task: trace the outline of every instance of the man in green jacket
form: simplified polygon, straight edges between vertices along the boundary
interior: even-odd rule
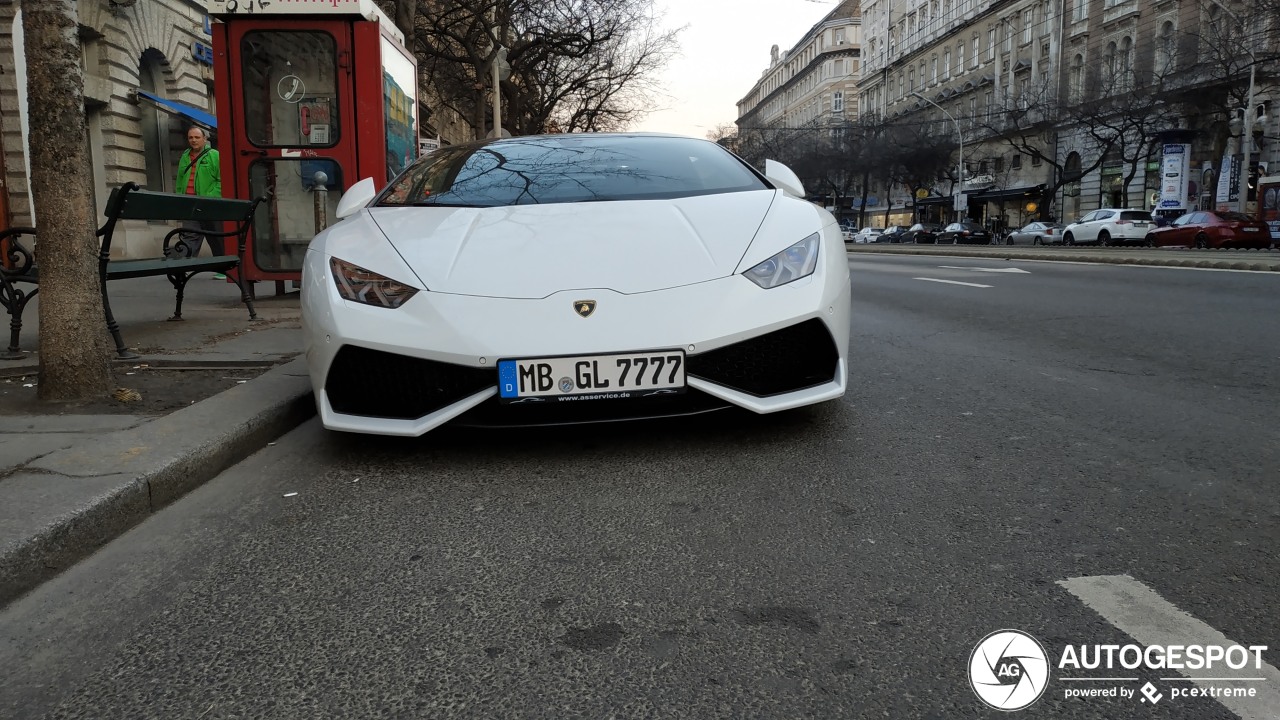
[[[220,162],[219,152],[210,145],[205,130],[198,126],[190,126],[187,131],[188,148],[179,159],[175,188],[177,193],[216,197],[221,197]],[[183,226],[201,232],[183,233],[183,242],[190,250],[189,257],[198,256],[204,239],[208,240],[212,254],[216,256],[224,255],[223,237],[208,236],[203,233],[222,231],[218,223],[207,221],[192,221]]]

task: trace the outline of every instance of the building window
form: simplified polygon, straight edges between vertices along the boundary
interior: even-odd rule
[[[1034,29],[1034,9],[1028,8],[1023,12],[1022,44],[1028,44],[1032,42]]]
[[[972,44],[972,54],[970,62],[970,66],[973,68],[977,68],[980,61],[980,39],[979,35],[975,34],[972,39],[971,46]]]
[[[1001,25],[1001,31],[1003,35],[1003,51],[1007,53],[1012,51],[1014,35],[1016,34],[1016,19],[1006,19]]]
[[[1073,23],[1087,19],[1087,7],[1089,0],[1073,0],[1073,13],[1072,17]]]
[[[915,91],[915,73],[914,68],[908,70],[907,92]]]
[[[939,78],[939,68],[937,55],[934,55],[931,60],[931,83],[937,83]]]
[[[834,91],[832,98],[832,113],[844,113],[844,100],[843,91]]]
[[[1107,46],[1103,61],[1103,67],[1105,75],[1105,86],[1104,90],[1108,93],[1113,92],[1116,88],[1119,76],[1118,57],[1118,47],[1116,42],[1112,41]]]
[[[956,58],[956,74],[958,75],[963,74],[965,65],[965,44],[962,42],[957,45]]]
[[[1133,41],[1131,37],[1126,36],[1121,40],[1118,59],[1119,85],[1122,91],[1132,89],[1133,85],[1132,60],[1133,48],[1132,50]]]
[[[1032,167],[1039,167],[1042,163],[1042,158],[1038,155],[1032,155],[1031,159],[1031,163]]]
[[[944,79],[949,78],[951,70],[951,51],[949,48],[945,50],[943,57],[943,62],[942,75]]]
[[[1080,102],[1083,98],[1084,59],[1082,54],[1076,54],[1072,61],[1069,71],[1069,92],[1070,100],[1074,102]]]
[[[1011,170],[1020,170],[1022,167],[1022,154],[1014,154],[1011,159]]]
[[[840,45],[845,44],[845,29],[839,28],[834,31],[834,41],[836,45]]]
[[[1170,20],[1163,23],[1157,44],[1155,72],[1157,82],[1161,81],[1163,77],[1174,69],[1176,57],[1176,44],[1174,34],[1174,25]]]
[[[997,49],[997,29],[994,27],[988,30],[988,47],[987,60],[993,60]]]

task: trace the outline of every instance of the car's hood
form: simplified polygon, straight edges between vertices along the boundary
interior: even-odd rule
[[[510,298],[541,298],[562,290],[603,288],[629,294],[692,284],[732,274],[761,225],[777,193],[769,190],[663,200],[554,204],[488,208],[426,208],[370,207],[369,214],[429,291]]]

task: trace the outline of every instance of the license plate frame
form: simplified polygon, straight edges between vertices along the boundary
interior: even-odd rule
[[[503,404],[604,400],[682,394],[687,390],[686,358],[684,349],[666,349],[594,354],[503,358],[498,360],[498,401]],[[644,382],[636,383],[637,374],[643,377]]]

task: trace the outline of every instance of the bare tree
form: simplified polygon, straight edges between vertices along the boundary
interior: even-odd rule
[[[676,50],[677,31],[661,30],[652,9],[653,0],[440,0],[419,4],[413,45],[424,73],[432,80],[441,103],[468,119],[478,137],[484,135],[490,124],[488,96],[490,69],[504,47],[512,75],[501,83],[503,125],[514,134],[622,129],[644,117],[658,72]]]
[[[75,0],[45,0],[25,3],[22,9],[30,125],[31,191],[39,228],[40,297],[39,308],[39,398],[47,400],[82,399],[105,393],[111,388],[110,356],[102,323],[103,311],[90,177],[83,95],[84,79]]]

